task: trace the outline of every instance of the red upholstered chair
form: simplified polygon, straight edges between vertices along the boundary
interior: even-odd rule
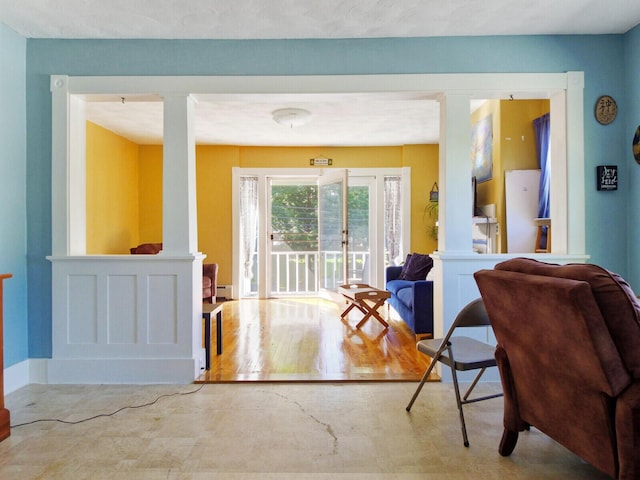
[[[494,270],[481,270],[474,274],[497,340],[496,357],[504,392],[504,431],[498,452],[507,457],[515,448],[519,432],[533,426],[611,477],[621,479],[640,479],[640,305],[629,285],[621,277],[598,266],[587,264],[554,265],[530,259],[518,258],[499,263]]]
[[[162,249],[162,243],[144,243],[130,249],[130,254],[158,254]]]
[[[203,264],[202,295],[203,301],[209,303],[216,303],[217,280],[218,264]],[[162,249],[162,243],[144,243],[130,249],[130,254],[158,254]]]
[[[204,301],[207,303],[216,303],[217,281],[218,264],[203,264],[203,280],[202,282],[203,292],[202,296]]]

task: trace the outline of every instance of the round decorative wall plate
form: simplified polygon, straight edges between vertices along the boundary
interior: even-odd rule
[[[638,164],[640,164],[640,126],[638,126],[635,133],[633,140],[632,147],[633,154],[635,159]]]
[[[615,101],[611,96],[607,95],[601,95],[598,99],[595,106],[595,115],[596,119],[600,124],[604,125],[608,125],[614,121],[617,115],[617,105]]]

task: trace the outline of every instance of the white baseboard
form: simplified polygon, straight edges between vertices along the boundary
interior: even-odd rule
[[[187,358],[185,359],[48,359],[47,364],[47,379],[49,384],[190,384],[200,373],[200,369],[196,370],[196,363],[194,359]]]
[[[51,359],[30,359],[29,368],[29,375],[30,383],[41,384],[48,384],[48,363]]]
[[[27,359],[4,369],[4,393],[9,394],[31,383],[42,384],[191,384],[201,371],[195,369],[195,361],[190,359],[109,359],[89,360],[85,359],[73,360],[38,359]]]
[[[4,391],[5,395],[13,392],[31,383],[30,380],[30,360],[28,359],[3,369],[4,381]]]

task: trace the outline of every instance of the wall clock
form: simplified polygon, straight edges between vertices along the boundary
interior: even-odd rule
[[[615,120],[617,113],[617,105],[615,101],[611,96],[607,95],[603,95],[598,98],[595,107],[595,115],[596,119],[599,123],[603,125],[607,125],[611,123]]]

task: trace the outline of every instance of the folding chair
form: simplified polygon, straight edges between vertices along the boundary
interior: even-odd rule
[[[443,339],[427,339],[417,342],[417,349],[432,358],[432,360],[406,409],[408,413],[432,371],[438,361],[451,367],[452,377],[461,424],[463,439],[465,447],[469,446],[463,411],[463,405],[493,398],[501,397],[504,393],[499,393],[471,399],[467,399],[486,369],[497,365],[494,354],[496,348],[488,344],[466,336],[453,336],[455,328],[468,327],[491,326],[482,299],[478,298],[467,305],[460,311],[446,335]],[[462,399],[460,395],[458,380],[456,371],[479,370],[480,370]]]

